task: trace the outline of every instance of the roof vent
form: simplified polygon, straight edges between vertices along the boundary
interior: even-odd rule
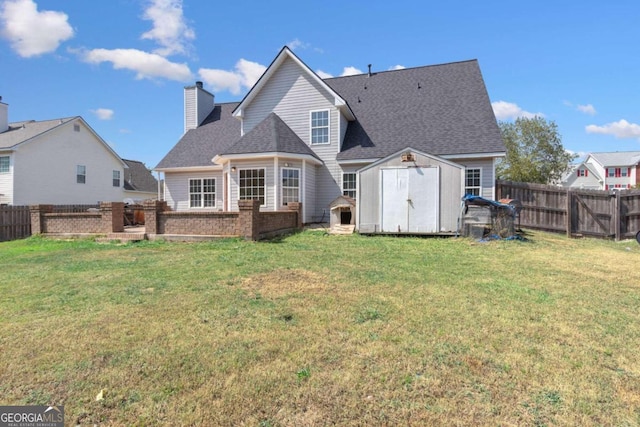
[[[195,83],[198,88],[202,89],[203,87],[203,82],[201,81],[196,81]]]
[[[372,74],[371,71],[372,64],[368,64],[368,77],[371,77]]]

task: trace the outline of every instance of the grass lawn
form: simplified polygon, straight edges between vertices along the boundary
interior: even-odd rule
[[[633,241],[619,243],[592,239],[573,240],[547,233],[527,233],[528,241],[477,242],[463,239],[327,236],[317,231],[308,231],[275,241],[257,243],[234,240],[190,244],[153,242],[123,245],[35,238],[0,244],[0,405],[64,404],[67,425],[321,426],[326,425],[569,425],[640,426],[640,245]]]

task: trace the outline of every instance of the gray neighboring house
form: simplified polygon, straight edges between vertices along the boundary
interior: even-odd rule
[[[128,168],[124,170],[124,180],[123,184],[124,196],[129,199],[131,199],[135,202],[138,202],[149,199],[156,199],[158,192],[158,182],[148,168],[141,162],[136,160],[122,159]]]
[[[332,201],[344,195],[356,201],[356,210],[339,216],[344,223],[353,223],[360,232],[439,233],[455,231],[462,195],[469,193],[495,198],[495,168],[497,160],[505,156],[505,149],[478,64],[476,60],[325,79],[321,78],[285,46],[243,100],[236,103],[215,103],[213,94],[204,89],[201,82],[185,88],[185,134],[154,169],[164,174],[164,192],[161,196],[172,209],[180,211],[216,210],[234,212],[240,199],[259,199],[262,211],[284,210],[289,202],[302,201],[303,222],[329,222]]]

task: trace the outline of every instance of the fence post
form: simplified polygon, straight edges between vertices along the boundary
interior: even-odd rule
[[[41,205],[32,205],[28,208],[30,208],[31,223],[31,230],[32,235],[36,235],[46,233],[46,221],[44,221],[44,214],[53,212],[53,205],[47,205],[43,204]]]
[[[150,200],[146,200],[143,204],[144,213],[145,221],[145,230],[146,234],[150,235],[154,235],[159,234],[160,226],[160,222],[159,217],[161,213],[167,209],[167,201]]]
[[[620,192],[616,191],[614,194],[614,198],[613,202],[614,208],[614,219],[615,237],[615,241],[621,240],[621,225],[622,220],[621,209],[621,197]]]
[[[102,231],[107,233],[116,232],[124,232],[124,202],[100,202],[100,210],[102,217],[101,225]]]
[[[573,200],[573,193],[571,190],[567,190],[566,195],[567,198],[566,203],[566,219],[565,223],[566,229],[566,235],[569,239],[572,237],[573,221],[573,214],[572,210]]]
[[[248,240],[258,241],[259,237],[259,218],[260,200],[238,200],[239,213],[238,234]]]
[[[297,217],[296,228],[299,230],[301,230],[303,226],[302,213],[302,203],[300,202],[289,202],[287,207],[289,211],[294,211],[297,213]]]

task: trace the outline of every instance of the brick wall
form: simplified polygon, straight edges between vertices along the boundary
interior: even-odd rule
[[[101,213],[48,213],[44,215],[41,233],[103,233],[103,226]]]
[[[158,234],[189,235],[233,236],[239,236],[237,227],[239,212],[162,212],[158,217]]]
[[[85,212],[70,212],[62,206],[44,205],[36,205],[30,206],[31,222],[32,234],[54,233],[57,234],[105,234],[113,232],[120,232],[124,230],[124,204],[120,202],[109,202],[100,204],[100,208]]]

